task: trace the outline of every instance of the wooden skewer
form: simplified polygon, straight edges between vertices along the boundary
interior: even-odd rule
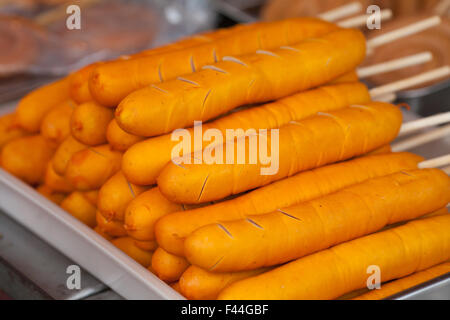
[[[397,70],[411,66],[417,65],[431,61],[433,57],[431,52],[423,52],[418,54],[405,57],[397,59],[358,69],[357,72],[359,78],[364,78],[379,74]]]
[[[422,133],[417,135],[413,137],[405,139],[392,145],[392,152],[399,152],[411,149],[430,142],[450,135],[450,125],[447,125],[424,133]]]
[[[369,15],[365,14],[358,16],[341,21],[337,23],[340,27],[347,28],[357,28],[366,25]],[[382,9],[380,13],[380,17],[381,21],[389,20],[393,17],[393,13],[391,9]]]
[[[437,168],[444,167],[450,165],[450,154],[444,156],[432,159],[419,163],[418,167],[422,169],[429,168]]]
[[[435,80],[442,78],[448,77],[450,74],[450,66],[445,66],[440,68],[439,68],[408,78],[395,82],[378,87],[374,88],[370,90],[370,94],[372,98],[384,95],[388,93],[398,92],[399,91]]]
[[[440,15],[444,15],[450,8],[450,0],[441,0],[435,7],[433,10],[436,14]]]
[[[446,167],[441,169],[444,171],[447,175],[450,175],[450,166]],[[448,208],[450,206],[450,202],[447,206]]]
[[[434,126],[450,122],[450,110],[449,112],[445,112],[421,119],[408,122],[403,125],[400,131],[399,135],[400,137],[415,131]]]
[[[394,41],[407,36],[418,33],[425,30],[438,25],[441,23],[441,19],[438,15],[430,18],[426,19],[405,27],[397,29],[369,40],[368,39],[367,44],[368,48],[373,49],[380,46]]]
[[[333,9],[318,15],[319,18],[332,22],[342,18],[350,16],[354,14],[356,14],[362,11],[362,4],[359,2],[355,1],[346,5]]]
[[[390,93],[377,97],[377,101],[389,103],[393,103],[397,98],[397,95],[394,93]]]

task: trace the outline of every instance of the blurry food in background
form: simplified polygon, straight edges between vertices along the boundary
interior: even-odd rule
[[[69,2],[69,0],[0,0],[0,13],[5,14],[25,15],[26,16],[34,14],[38,12],[46,7],[57,5]]]
[[[368,78],[369,82],[377,86],[402,79],[411,74],[417,74],[450,64],[450,19],[443,17],[440,25],[406,38],[404,38],[384,46],[380,46],[375,52],[366,59],[364,65],[372,65],[390,59],[398,58],[410,55],[419,52],[428,51],[433,54],[433,59],[426,63],[401,69],[394,72],[390,72]],[[430,16],[431,15],[420,15],[404,16],[385,23],[384,22],[382,30],[374,30],[369,33],[368,38],[370,39],[403,26],[406,26]],[[427,87],[443,80],[426,83],[412,89]]]
[[[213,28],[214,16],[211,12],[211,6],[209,0],[169,0],[165,1],[153,0],[80,0],[76,1],[64,0],[0,0],[0,102],[11,100],[20,96],[36,87],[91,63],[95,61],[114,59],[124,54],[129,54],[169,42],[192,33]],[[66,12],[67,6],[73,4],[80,6],[81,12],[81,30],[67,30],[66,19],[70,16]]]
[[[0,48],[4,49],[0,51],[0,76],[5,76],[14,73],[22,72],[27,69],[27,67],[35,61],[39,45],[36,34],[41,32],[39,29],[25,18],[0,16]]]
[[[136,2],[89,0],[77,2],[81,9],[81,30],[69,30],[66,25],[67,14],[66,9],[68,3],[61,4],[55,7],[47,8],[30,18],[0,15],[0,48],[12,48],[12,50],[3,50],[0,54],[0,76],[7,76],[20,73],[45,74],[62,75],[95,60],[114,58],[124,53],[136,52],[151,46],[156,34],[161,27],[157,13],[157,9],[144,2],[140,3]],[[53,1],[50,3],[62,3],[62,1]]]
[[[440,0],[429,0],[425,1],[421,0],[321,0],[317,1],[303,0],[268,0],[261,12],[262,19],[267,20],[276,20],[284,18],[299,16],[314,16],[352,2],[360,2],[364,8],[372,4],[378,5],[381,8],[389,8],[393,10],[395,16],[409,15],[433,9],[436,5],[440,3]]]
[[[156,9],[151,7],[144,3],[131,2],[127,3],[115,1],[96,1],[99,2],[82,10],[82,26],[80,30],[68,30],[64,20],[57,20],[48,24],[48,30],[60,40],[65,58],[71,62],[82,61],[77,65],[84,65],[87,61],[91,62],[97,60],[115,58],[119,55],[133,53],[147,48],[151,46],[156,35],[159,30],[158,25],[160,21],[156,13]],[[91,54],[91,59],[81,58],[87,54]]]

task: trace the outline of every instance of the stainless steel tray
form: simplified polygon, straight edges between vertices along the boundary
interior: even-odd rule
[[[399,293],[387,298],[387,300],[450,300],[450,272],[437,278],[418,285]]]
[[[68,214],[56,205],[44,198],[32,188],[4,171],[0,169],[0,206],[7,214],[71,259],[75,261],[82,267],[125,298],[130,299],[185,299],[171,288],[95,232]]]
[[[186,299],[169,286],[118,249],[91,229],[42,196],[29,186],[0,168],[0,208],[9,216],[24,226],[86,270],[126,299],[161,299],[168,300],[172,299],[181,300]],[[450,299],[450,276],[437,278],[405,292],[392,297],[389,299],[420,299],[434,292],[438,288],[442,291],[436,299]],[[450,150],[448,139],[434,142],[424,148],[419,148],[412,151],[427,157],[432,157],[430,150],[439,150],[439,155],[444,150]],[[405,119],[410,120],[418,117],[413,112],[405,112]],[[13,109],[13,104],[1,108],[0,115]]]

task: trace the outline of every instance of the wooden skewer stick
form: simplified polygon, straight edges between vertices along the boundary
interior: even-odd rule
[[[389,103],[393,103],[397,98],[396,94],[394,93],[390,93],[377,97],[377,101]]]
[[[359,2],[353,2],[328,11],[318,15],[319,18],[332,22],[337,20],[343,18],[356,14],[362,11],[362,4]]]
[[[368,48],[373,49],[380,46],[394,41],[407,36],[418,33],[425,30],[438,25],[441,23],[441,19],[438,15],[433,17],[429,18],[410,25],[387,33],[376,37],[367,41]]]
[[[408,122],[404,124],[403,125],[400,131],[399,136],[403,136],[412,132],[426,128],[450,122],[450,110],[449,112],[445,112],[421,119]]]
[[[358,69],[357,72],[359,78],[364,78],[379,74],[397,70],[411,66],[417,65],[431,61],[433,57],[431,52],[423,52],[418,54],[405,57],[397,59]]]
[[[399,152],[412,149],[419,146],[439,139],[450,135],[450,125],[448,125],[426,132],[417,135],[410,138],[405,139],[392,145],[392,152]]]
[[[441,169],[444,171],[447,175],[450,175],[450,166],[446,167]],[[448,208],[450,206],[450,202],[447,206]]]
[[[440,15],[444,15],[450,8],[450,0],[441,0],[435,7],[433,10],[436,14]]]
[[[444,167],[448,165],[450,165],[450,154],[444,156],[432,159],[419,163],[418,167],[422,169],[429,168],[437,168]]]
[[[388,93],[393,93],[422,84],[427,83],[427,82],[450,76],[450,66],[445,66],[440,68],[439,68],[408,78],[395,82],[378,87],[374,88],[370,90],[370,94],[372,98],[384,95]]]
[[[366,25],[369,15],[365,14],[358,16],[341,21],[337,23],[340,27],[347,28],[357,28]],[[393,13],[391,9],[382,9],[380,13],[380,17],[381,21],[389,20],[393,17]]]

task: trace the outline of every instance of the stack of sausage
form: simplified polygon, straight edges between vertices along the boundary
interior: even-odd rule
[[[450,258],[450,219],[446,207],[450,199],[450,179],[438,169],[417,169],[422,157],[407,153],[390,153],[389,144],[398,134],[402,121],[400,109],[392,104],[372,101],[367,88],[358,80],[354,70],[365,58],[365,40],[360,31],[340,28],[333,24],[312,18],[295,18],[276,22],[257,23],[202,34],[118,60],[90,65],[61,80],[34,91],[21,100],[15,113],[2,117],[0,125],[1,164],[3,168],[23,180],[108,239],[133,258],[190,299],[333,299],[366,286],[367,268],[373,264],[380,268],[382,282],[405,277],[443,263]],[[211,164],[180,160],[195,159],[212,137],[192,141],[192,148],[175,149],[177,142],[171,139],[171,133],[178,128],[187,128],[193,138],[195,120],[206,121],[203,127],[224,134],[228,129],[267,130],[267,145],[274,144],[272,132],[279,136],[279,163],[275,174],[261,175],[268,163],[258,156],[253,163],[237,164],[237,150],[228,164]],[[405,282],[410,283],[437,273],[434,269]],[[249,154],[251,136],[244,136],[244,150]],[[220,160],[215,147],[223,147],[224,141],[215,141],[212,153]],[[447,272],[450,265],[444,264],[437,269]],[[235,109],[245,105],[257,105],[249,108]]]

